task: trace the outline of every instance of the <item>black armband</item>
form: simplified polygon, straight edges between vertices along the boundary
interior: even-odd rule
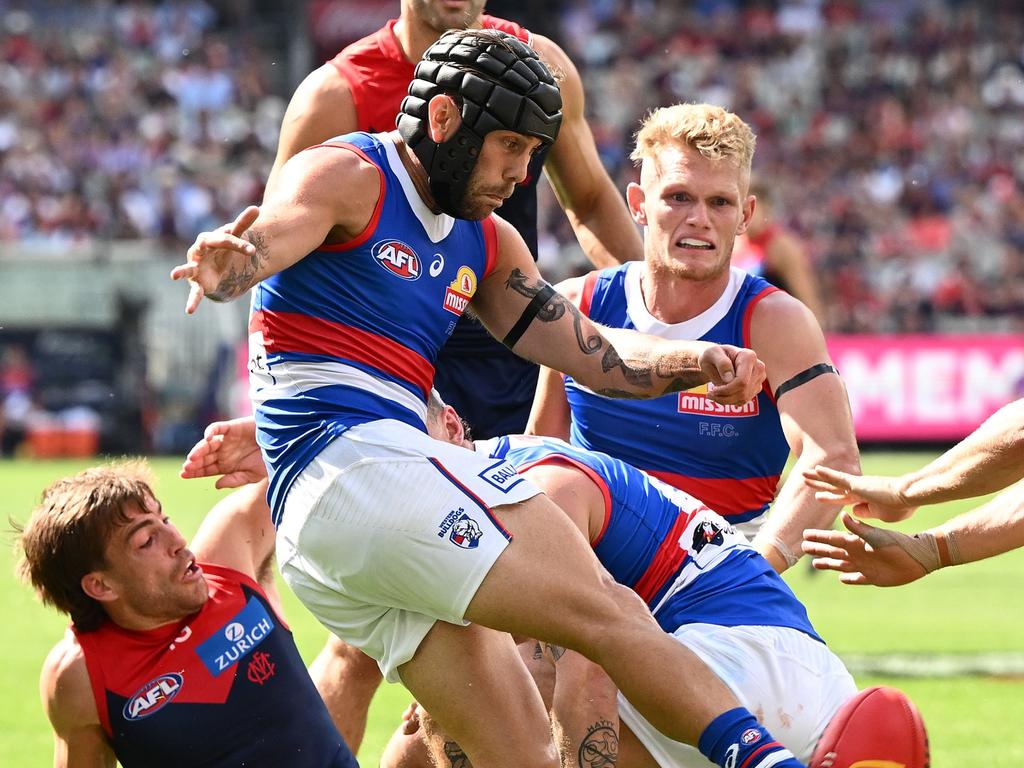
[[[550,285],[544,285],[531,300],[515,324],[502,340],[502,344],[511,350],[543,307],[556,292]]]
[[[819,363],[808,368],[792,377],[780,385],[776,390],[774,394],[775,401],[778,401],[782,394],[798,387],[826,373],[832,373],[838,375],[837,369],[830,364],[824,363]]]

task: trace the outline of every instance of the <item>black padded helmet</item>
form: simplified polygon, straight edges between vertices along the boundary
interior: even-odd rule
[[[425,53],[418,65],[397,119],[397,127],[409,147],[414,151],[426,170],[431,193],[442,211],[458,217],[456,207],[461,199],[487,133],[496,130],[506,130],[537,138],[548,144],[555,142],[562,119],[560,90],[552,74],[533,49],[512,35],[493,29],[471,29],[445,32]],[[462,124],[449,139],[439,144],[431,140],[428,134],[428,102],[440,93],[452,94],[461,108]]]

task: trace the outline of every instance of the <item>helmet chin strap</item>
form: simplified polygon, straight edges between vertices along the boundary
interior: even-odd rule
[[[506,130],[541,139],[545,143],[552,143],[557,136],[561,121],[561,97],[553,76],[534,51],[515,37],[499,31],[474,29],[447,32],[426,51],[416,70],[397,120],[399,131],[426,171],[430,191],[438,207],[445,213],[457,217],[473,169],[478,159],[487,133],[496,130]],[[428,132],[428,111],[430,99],[441,93],[450,94],[459,107],[462,120],[458,129],[443,142],[433,142]]]

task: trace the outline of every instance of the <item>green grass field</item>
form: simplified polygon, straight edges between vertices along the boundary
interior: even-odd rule
[[[810,574],[802,562],[788,580],[805,603],[819,632],[840,655],[863,662],[893,654],[908,656],[950,655],[967,661],[979,654],[1024,652],[1024,550],[987,561],[940,572],[909,586],[891,590],[843,586],[830,574]],[[1017,725],[1024,720],[1024,676],[914,678],[869,676],[857,675],[861,686],[883,683],[904,687],[920,706],[930,731],[934,768],[1019,768],[1024,765],[1024,732]],[[0,562],[0,647],[9,661],[0,679],[0,766],[20,767],[52,765],[49,729],[37,694],[37,675],[44,656],[63,631],[65,619],[37,604],[27,587],[17,583],[13,575],[12,535],[7,533]],[[46,483],[83,467],[82,463],[9,461],[0,463],[0,514],[24,522]],[[167,511],[183,531],[190,534],[219,495],[210,481],[180,481],[176,476],[177,461],[155,460],[159,480],[157,491]],[[374,703],[366,739],[359,756],[362,765],[374,767],[409,698],[399,686],[383,686]],[[323,643],[324,631],[284,588],[288,617],[305,658],[310,661]],[[924,464],[931,456],[918,453],[874,454],[863,457],[866,472],[896,474]],[[970,504],[950,504],[921,512],[905,526],[916,531],[968,508]]]

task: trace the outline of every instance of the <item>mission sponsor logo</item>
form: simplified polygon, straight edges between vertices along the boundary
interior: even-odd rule
[[[375,244],[371,251],[375,261],[388,271],[404,280],[412,281],[418,279],[421,273],[421,266],[419,258],[411,247],[401,241],[393,240],[385,240]]]
[[[275,629],[275,623],[263,605],[253,596],[241,611],[197,648],[198,654],[211,674],[216,677],[252,652]]]
[[[459,269],[455,280],[447,287],[443,304],[444,308],[450,312],[461,316],[475,293],[477,286],[477,277],[471,268],[464,266]]]
[[[125,703],[122,714],[126,720],[137,721],[156,713],[173,700],[180,691],[183,685],[183,678],[181,674],[175,673],[166,673],[148,682],[143,686]]]
[[[741,405],[727,405],[716,402],[707,397],[706,393],[706,387],[701,387],[705,391],[693,390],[677,393],[677,412],[682,413],[716,416],[730,418],[742,418],[755,416],[759,415],[759,406],[757,397]]]

